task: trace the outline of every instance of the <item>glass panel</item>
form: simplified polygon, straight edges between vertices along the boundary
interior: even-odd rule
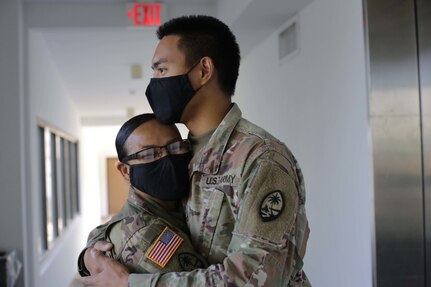
[[[70,143],[70,159],[71,167],[70,165],[71,171],[71,184],[72,206],[72,210],[74,215],[78,213],[79,211],[79,202],[78,187],[77,172],[78,174],[77,165],[77,144],[75,143]]]
[[[74,159],[74,146],[72,142],[68,141],[69,151],[69,174],[70,192],[71,212],[71,217],[73,218],[76,212],[76,187],[74,179],[75,178]]]
[[[61,137],[57,136],[55,144],[56,148],[56,158],[57,166],[56,164],[57,184],[57,188],[56,186],[57,193],[57,197],[58,219],[58,224],[59,234],[61,234],[63,229],[64,229],[66,222],[65,208],[63,194],[63,163],[62,148],[61,141],[62,141]]]
[[[52,200],[53,200],[53,176],[51,152],[51,147],[52,149],[51,142],[50,131],[47,129],[45,129],[44,137],[45,145],[45,178],[46,182],[45,197],[44,201],[45,201],[46,222],[46,226],[48,249],[51,248],[54,238],[54,224]]]
[[[62,164],[63,172],[63,191],[64,201],[66,220],[66,226],[72,217],[71,201],[70,180],[70,170],[69,149],[69,142],[66,140],[62,138],[63,158],[63,166]]]
[[[52,210],[53,235],[56,239],[59,235],[58,213],[57,200],[57,171],[56,148],[56,136],[55,134],[51,132],[50,135],[50,144],[51,148],[50,152],[51,152],[50,158],[52,159],[51,161],[52,179],[51,183],[52,193],[52,199],[50,203]]]
[[[38,127],[39,154],[39,159],[40,167],[39,165],[40,187],[40,208],[41,212],[40,233],[40,250],[42,254],[48,249],[47,232],[46,225],[47,227],[46,203],[46,180],[45,173],[46,175],[45,156],[45,135],[44,137],[45,132],[43,127]]]
[[[77,203],[76,208],[76,212],[79,213],[80,211],[80,198],[79,179],[79,148],[78,143],[76,143],[74,144],[75,150],[75,173],[75,179],[74,179],[76,186],[76,201]]]

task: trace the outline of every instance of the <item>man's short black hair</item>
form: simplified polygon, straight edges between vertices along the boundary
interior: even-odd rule
[[[185,54],[186,64],[190,67],[203,57],[207,56],[211,58],[216,69],[221,89],[226,95],[233,96],[239,71],[240,59],[240,52],[238,44],[234,35],[227,25],[214,17],[201,15],[193,15],[191,16],[184,16],[172,19],[160,26],[157,31],[157,36],[159,40],[166,36],[173,35],[180,36],[178,49]]]
[[[116,147],[117,155],[120,162],[122,162],[123,158],[128,155],[124,145],[130,134],[132,134],[135,129],[144,123],[153,119],[155,119],[155,115],[150,113],[145,113],[147,114],[141,114],[131,118],[122,125],[116,137],[115,143]]]

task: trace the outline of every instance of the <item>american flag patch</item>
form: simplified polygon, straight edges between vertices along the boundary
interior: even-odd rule
[[[146,256],[150,260],[163,268],[169,261],[172,256],[181,244],[183,241],[183,239],[170,229],[167,226],[159,236],[156,241],[151,247],[149,251]]]

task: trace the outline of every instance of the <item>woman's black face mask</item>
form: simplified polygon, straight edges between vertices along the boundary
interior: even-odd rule
[[[160,159],[150,163],[136,164],[130,166],[130,177],[131,185],[141,191],[157,199],[171,201],[176,201],[181,199],[188,195],[190,187],[188,172],[188,165],[192,157],[191,151],[187,153],[176,155],[168,155]]]

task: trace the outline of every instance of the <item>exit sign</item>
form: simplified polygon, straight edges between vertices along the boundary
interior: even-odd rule
[[[129,18],[130,18],[135,26],[160,26],[161,20],[161,16],[162,4],[154,4],[138,3],[128,4],[129,8],[127,13]]]

